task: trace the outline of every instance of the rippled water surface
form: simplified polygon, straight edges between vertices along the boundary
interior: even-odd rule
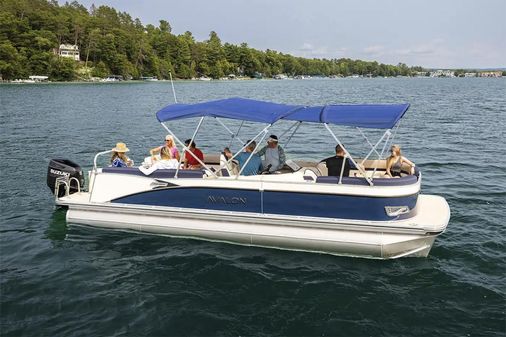
[[[66,225],[64,211],[56,210],[45,180],[48,160],[59,157],[70,158],[89,170],[95,153],[110,148],[119,140],[126,142],[134,159],[139,163],[150,148],[159,145],[165,133],[153,114],[160,108],[173,101],[170,83],[0,85],[0,208],[0,336],[228,335],[241,336],[294,335],[299,336],[506,336],[506,285],[505,175],[506,79],[362,79],[275,81],[175,82],[178,99],[184,103],[237,96],[297,104],[407,102],[412,104],[395,138],[401,145],[406,156],[416,162],[423,172],[423,193],[443,195],[448,201],[453,213],[447,231],[437,239],[429,257],[381,261],[265,249],[113,231]],[[332,153],[333,142],[321,126],[307,126],[293,139],[288,150],[291,157],[324,158]],[[228,140],[217,126],[211,123],[204,128],[197,142],[205,152],[218,151]],[[358,156],[366,153],[363,139],[353,130],[334,128],[346,143]],[[195,120],[172,124],[181,138],[190,138]],[[367,132],[372,141],[378,139],[378,133]],[[247,136],[258,129],[244,127]]]

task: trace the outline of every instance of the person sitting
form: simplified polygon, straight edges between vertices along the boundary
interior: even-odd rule
[[[342,172],[342,177],[348,177],[349,175],[350,169],[356,167],[350,162],[349,158],[345,158],[345,152],[343,148],[338,144],[335,148],[336,155],[322,160],[326,164],[328,171],[328,176],[335,176],[340,177]],[[344,160],[344,165],[342,164]]]
[[[154,155],[159,154],[161,160],[162,154],[165,158],[172,159],[176,159],[179,163],[180,157],[179,152],[176,146],[175,145],[173,137],[171,135],[167,135],[165,138],[165,145],[160,146],[154,148],[149,151],[153,161],[157,160],[158,158]]]
[[[240,170],[242,170],[241,175],[249,176],[252,175],[257,175],[261,171],[262,167],[262,162],[259,156],[253,153],[256,147],[256,141],[247,140],[247,145],[244,152],[242,152],[235,157],[239,163]]]
[[[259,157],[265,156],[265,158],[262,162],[263,169],[272,172],[279,170],[283,167],[286,161],[285,153],[282,147],[278,143],[278,139],[276,135],[270,135],[267,141],[267,145],[265,146],[256,153]]]
[[[129,167],[133,166],[133,161],[126,156],[125,152],[129,152],[129,149],[127,148],[125,143],[120,142],[118,143],[117,143],[115,148],[112,149],[112,154],[110,162],[110,166],[113,167]]]
[[[233,155],[230,149],[228,148],[230,147],[225,147],[222,153],[227,161],[230,160],[233,156]]]
[[[202,164],[190,153],[193,153],[200,161],[204,162],[204,156],[201,150],[197,148],[195,142],[188,138],[185,142],[185,146],[189,147],[189,151],[185,151],[185,155],[184,166],[185,169],[195,170],[200,169],[202,168]]]
[[[177,169],[179,164],[179,160],[174,157],[171,150],[168,151],[163,148],[160,151],[160,158],[151,157],[149,161],[146,166],[140,166],[138,169],[146,175],[149,175],[155,171],[161,169]],[[150,153],[154,153],[154,151],[150,151]]]
[[[149,152],[151,156],[145,159],[143,165],[139,168],[144,174],[148,175],[158,169],[177,169],[179,164],[180,157],[179,152],[176,146],[175,147],[173,136],[167,135],[165,138],[165,144],[161,146],[153,148]]]
[[[403,156],[402,157],[401,149],[399,145],[392,145],[391,150],[391,155],[387,158],[386,165],[386,171],[385,175],[392,178],[395,177],[401,177],[402,165],[406,164],[410,166],[410,174],[414,174],[414,170],[415,164]]]
[[[228,175],[236,175],[238,172],[238,162],[236,159],[232,159],[233,155],[229,147],[225,147],[221,154],[220,155],[220,166],[224,168],[224,169],[228,171]]]

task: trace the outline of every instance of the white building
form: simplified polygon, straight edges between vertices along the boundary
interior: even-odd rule
[[[448,70],[437,70],[430,73],[430,77],[455,77],[454,71]]]
[[[61,44],[58,49],[58,55],[61,57],[66,57],[74,59],[75,61],[79,61],[80,60],[79,49],[77,45],[63,44]]]
[[[480,72],[479,75],[481,77],[502,77],[502,71],[487,71],[483,72]]]
[[[288,76],[285,74],[276,74],[278,75],[274,75],[273,78],[274,79],[280,80],[284,80],[288,79]]]
[[[29,76],[29,79],[36,82],[44,82],[48,81],[48,76],[43,76],[31,75],[33,76]]]

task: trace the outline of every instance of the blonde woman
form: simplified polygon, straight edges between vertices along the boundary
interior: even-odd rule
[[[402,157],[401,149],[399,145],[392,145],[391,150],[391,155],[387,158],[386,167],[386,171],[385,175],[392,178],[395,177],[401,177],[401,173],[403,164],[406,164],[410,166],[410,174],[414,174],[414,170],[415,164],[403,156]]]
[[[112,149],[111,164],[110,166],[115,167],[129,167],[133,165],[133,162],[125,153],[129,151],[129,149],[127,148],[125,143],[120,142],[116,144],[116,147]]]
[[[175,159],[178,161],[180,160],[180,155],[178,150],[176,146],[175,145],[173,137],[171,135],[167,135],[165,138],[165,144],[161,146],[157,147],[154,148],[150,150],[150,154],[154,162],[156,159],[155,155],[158,154],[160,155],[160,159],[164,160]]]

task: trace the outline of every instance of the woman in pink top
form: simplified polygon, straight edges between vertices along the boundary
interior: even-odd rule
[[[178,162],[180,159],[180,155],[178,150],[176,146],[175,145],[173,137],[171,135],[167,135],[165,138],[165,145],[160,146],[154,148],[150,150],[150,154],[152,157],[152,159],[156,159],[153,157],[157,154],[161,155],[160,156],[160,159],[165,160],[172,159],[176,159]]]

